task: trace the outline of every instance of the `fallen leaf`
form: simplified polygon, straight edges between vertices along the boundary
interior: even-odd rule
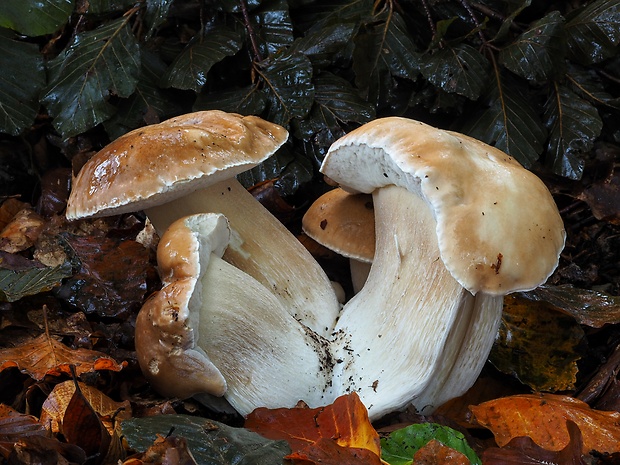
[[[620,297],[593,290],[576,288],[570,285],[552,286],[543,285],[531,291],[514,294],[533,301],[545,302],[557,310],[573,317],[578,323],[592,327],[599,328],[607,324],[615,324],[620,323]]]
[[[0,231],[2,231],[13,219],[18,212],[22,210],[27,208],[31,208],[30,204],[21,201],[16,198],[11,197],[7,199],[0,204]]]
[[[43,465],[64,464],[82,464],[86,462],[86,456],[83,450],[77,446],[60,442],[59,439],[40,436],[30,436],[21,438],[12,444],[10,455],[7,458],[8,463],[15,465],[26,465],[39,464]]]
[[[17,213],[13,218],[0,232],[0,250],[10,253],[17,253],[25,250],[34,245],[42,230],[45,224],[45,220],[30,208],[25,208]]]
[[[341,448],[338,460],[331,463],[346,463],[345,454],[352,460],[361,453],[367,456],[367,464],[380,463],[380,439],[368,418],[367,410],[355,392],[338,398],[331,405],[313,409],[303,407],[274,409],[258,408],[247,417],[245,427],[270,439],[282,439],[287,441],[293,451],[292,457],[296,457],[300,460],[310,460],[306,463],[318,463],[314,459],[322,458],[324,449],[332,448],[320,440],[330,441]],[[362,452],[355,449],[365,449],[371,453]]]
[[[4,404],[0,404],[0,441],[15,441],[20,438],[34,435],[41,436],[46,434],[46,430],[40,422],[34,416],[21,413]]]
[[[159,436],[155,441],[153,445],[145,452],[138,457],[133,457],[122,464],[125,465],[135,465],[148,464],[152,463],[157,464],[192,465],[198,465],[192,454],[188,446],[186,439],[174,436],[163,437]]]
[[[490,362],[501,372],[512,375],[536,391],[549,391],[554,392],[574,389],[578,370],[577,362],[581,357],[579,347],[585,337],[583,329],[571,318],[554,310],[550,305],[543,301],[533,301],[514,295],[505,296],[500,328],[489,357]]]
[[[542,448],[534,443],[529,437],[518,437],[514,438],[505,446],[501,448],[491,447],[485,450],[483,454],[483,461],[485,465],[584,465],[587,463],[583,458],[582,453],[583,445],[581,432],[574,422],[568,421],[567,428],[570,438],[570,442],[566,447],[559,451],[552,451]]]
[[[94,387],[78,382],[82,394],[93,409],[101,418],[104,425],[111,435],[115,429],[114,425],[118,425],[120,421],[131,418],[131,405],[129,401],[120,402],[116,402]],[[54,433],[61,432],[64,417],[69,404],[76,390],[74,381],[66,381],[55,386],[42,405],[42,412],[39,421]],[[113,421],[106,421],[106,417],[111,418]]]
[[[412,463],[416,465],[468,465],[472,462],[463,454],[453,449],[434,439],[432,439],[415,453]]]
[[[96,351],[84,349],[72,349],[52,338],[46,334],[42,334],[30,342],[22,344],[13,348],[0,349],[0,371],[8,368],[17,367],[23,372],[28,374],[36,380],[40,380],[47,375],[58,376],[62,374],[71,374],[71,365],[75,366],[78,376],[82,373],[101,370],[119,371],[125,366],[126,362],[119,364],[104,354]]]
[[[563,450],[570,442],[570,435],[566,425],[567,420],[573,421],[579,428],[583,437],[584,454],[592,450],[604,453],[614,453],[620,451],[620,412],[609,412],[593,410],[586,403],[568,396],[549,394],[525,394],[501,398],[470,407],[477,423],[491,430],[494,434],[496,443],[502,448],[515,437],[528,436],[539,446],[552,451]]]
[[[381,439],[382,459],[392,465],[407,465],[422,463],[453,463],[458,464],[462,463],[480,465],[481,461],[469,444],[462,433],[446,426],[434,423],[420,423],[409,425],[391,432],[388,437]],[[442,456],[444,461],[431,462],[433,455],[437,459]],[[450,462],[453,458],[454,462]]]

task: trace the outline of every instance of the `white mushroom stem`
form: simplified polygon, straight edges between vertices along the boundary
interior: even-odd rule
[[[200,313],[198,346],[202,348],[227,381],[228,389],[224,396],[240,414],[246,415],[258,407],[276,408],[285,406],[292,407],[302,400],[313,408],[333,401],[324,397],[331,376],[332,362],[329,343],[294,320],[274,295],[253,278],[221,259],[211,259],[205,273],[202,277],[202,293],[195,298],[197,307],[193,311]]]
[[[416,407],[425,408],[415,398],[434,403],[434,395],[426,390],[434,386],[441,390],[447,376],[464,367],[468,367],[468,373],[459,373],[462,386],[449,386],[455,390],[449,393],[436,393],[440,397],[453,397],[469,387],[478,375],[486,358],[473,350],[461,361],[459,353],[468,341],[482,338],[484,348],[493,340],[499,319],[496,313],[501,312],[501,297],[499,311],[485,307],[486,311],[477,316],[478,303],[472,294],[463,288],[446,268],[440,257],[436,232],[436,221],[430,208],[422,198],[402,187],[389,186],[376,190],[373,195],[376,219],[376,253],[366,284],[345,306],[335,329],[337,350],[335,354],[340,363],[335,366],[334,397],[356,390],[369,410],[371,418],[377,418],[389,412],[400,409],[413,402]],[[477,329],[468,327],[471,321],[478,321]]]
[[[340,307],[334,291],[326,274],[312,256],[285,226],[264,207],[234,178],[229,178],[210,187],[196,191],[163,205],[149,208],[145,212],[158,232],[164,231],[172,222],[181,217],[204,212],[222,213],[227,217],[231,230],[231,240],[223,258],[257,280],[272,293],[284,308],[296,319],[323,337],[332,333]]]

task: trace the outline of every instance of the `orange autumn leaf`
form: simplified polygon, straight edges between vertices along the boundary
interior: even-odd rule
[[[40,380],[47,375],[57,376],[64,373],[71,375],[70,367],[75,365],[77,375],[87,372],[101,370],[120,371],[127,362],[119,364],[101,352],[85,349],[72,349],[46,334],[42,334],[30,342],[14,347],[0,350],[0,371],[8,368],[17,367],[23,372],[27,373],[35,379]]]
[[[246,419],[245,427],[270,439],[287,441],[293,452],[288,458],[299,463],[331,463],[326,461],[329,456],[334,464],[359,463],[360,457],[364,458],[366,465],[380,464],[380,440],[378,434],[369,421],[367,411],[357,394],[353,393],[336,399],[333,404],[313,409],[300,407],[289,409],[272,409],[260,408],[253,411]]]
[[[465,455],[458,451],[441,443],[435,439],[432,439],[415,453],[413,459],[413,463],[416,465],[470,465],[470,461]]]
[[[564,449],[570,442],[567,420],[573,421],[579,428],[583,437],[584,453],[594,450],[603,453],[614,453],[620,451],[620,413],[592,410],[586,403],[568,396],[548,394],[536,395],[525,394],[501,398],[470,407],[476,421],[493,432],[497,444],[502,447],[509,443],[512,438],[528,436],[539,446],[547,450],[556,451]]]

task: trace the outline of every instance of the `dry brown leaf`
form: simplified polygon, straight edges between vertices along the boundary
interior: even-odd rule
[[[4,404],[0,404],[0,441],[13,441],[27,436],[40,435],[46,435],[45,429],[36,418],[30,415],[26,415],[19,412]]]
[[[245,427],[270,439],[287,441],[293,452],[288,458],[294,459],[299,463],[354,463],[362,457],[367,465],[380,464],[380,442],[378,434],[369,421],[367,411],[357,394],[353,393],[336,399],[333,404],[315,409],[300,407],[289,409],[273,409],[259,408],[252,412],[246,420]],[[328,457],[332,458],[332,462],[326,461]]]
[[[4,229],[13,219],[16,214],[20,211],[27,208],[32,208],[29,204],[21,201],[15,198],[10,198],[2,202],[0,206],[0,231]]]
[[[13,218],[0,232],[0,250],[10,253],[17,253],[25,250],[34,245],[45,225],[45,220],[30,208],[25,208],[17,213]]]
[[[78,376],[82,373],[101,370],[119,371],[125,366],[126,362],[119,364],[101,352],[84,349],[72,349],[43,333],[32,341],[15,347],[0,350],[0,371],[8,368],[17,367],[23,372],[27,373],[35,379],[40,380],[47,375],[58,376],[63,373],[71,375],[70,367],[75,365]]]
[[[75,383],[71,380],[56,385],[43,404],[40,422],[53,432],[56,433],[62,431],[61,427],[65,413],[70,401],[76,390]],[[116,402],[95,388],[79,382],[79,385],[83,395],[98,415],[103,418],[102,422],[111,435],[114,430],[113,424],[118,424],[118,421],[106,421],[105,417],[113,418],[116,420],[122,420],[131,418],[131,405],[129,401],[120,402]]]
[[[530,437],[537,445],[547,450],[556,451],[564,449],[570,442],[570,436],[567,426],[567,421],[572,421],[578,426],[582,434],[585,454],[592,450],[604,453],[614,453],[620,451],[620,413],[592,410],[586,403],[568,396],[548,394],[540,395],[524,394],[501,398],[470,407],[476,421],[493,432],[497,444],[502,448],[514,438],[524,436]]]

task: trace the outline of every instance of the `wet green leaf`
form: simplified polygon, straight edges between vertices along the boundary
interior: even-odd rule
[[[286,0],[267,0],[254,12],[253,17],[259,37],[262,39],[261,44],[262,46],[261,53],[264,58],[284,49],[291,45],[294,39],[293,34],[293,25],[290,17],[288,4]]]
[[[504,310],[499,331],[489,358],[492,364],[502,372],[513,375],[536,391],[548,391],[553,392],[574,389],[578,370],[577,361],[581,358],[579,347],[585,337],[583,330],[573,319],[556,311],[547,302],[524,299],[518,295],[511,295],[504,298]]]
[[[212,92],[202,92],[198,97],[193,107],[194,111],[218,109],[224,111],[240,113],[244,115],[261,114],[265,108],[267,101],[267,94],[253,85],[243,88],[236,88]]]
[[[148,28],[145,36],[145,40],[149,40],[154,35],[158,28],[166,22],[170,8],[172,4],[173,0],[146,0],[146,11],[144,16],[144,20]]]
[[[585,64],[597,63],[613,56],[617,53],[616,47],[620,44],[620,3],[616,0],[598,0],[591,3],[568,21],[566,27],[569,49],[572,57],[575,61]]]
[[[392,465],[412,465],[414,456],[417,451],[433,439],[465,455],[469,460],[472,465],[481,465],[481,461],[468,443],[463,434],[449,427],[433,423],[424,423],[420,424],[414,424],[393,432],[386,438],[381,439],[381,459]]]
[[[375,116],[373,107],[367,102],[362,99],[348,81],[335,75],[326,72],[319,75],[315,80],[315,102],[320,107],[321,111],[331,113],[336,120],[343,122],[355,122],[361,124],[368,122]]]
[[[333,55],[339,52],[351,41],[354,32],[356,28],[356,24],[351,22],[330,25],[316,31],[312,31],[304,37],[296,40],[292,46],[293,50],[304,54],[310,59],[315,69],[329,65],[332,61]]]
[[[71,263],[67,263],[54,267],[49,267],[39,268],[35,267],[17,271],[0,268],[0,301],[13,302],[30,295],[34,295],[48,291],[60,285],[63,279],[70,277],[73,273]]]
[[[312,83],[312,65],[309,59],[303,54],[294,52],[279,55],[263,62],[259,68],[259,72],[265,86],[268,102],[267,119],[278,124],[285,126],[294,118],[304,118],[308,113],[312,105],[314,97],[314,87]]]
[[[471,46],[464,44],[460,44],[454,47],[445,47],[441,50],[431,55],[425,55],[421,71],[425,78],[434,85],[449,93],[455,93],[466,97],[472,100],[476,100],[488,84],[490,67],[487,59]]]
[[[506,16],[503,20],[498,30],[493,39],[493,41],[500,41],[504,40],[514,22],[516,18],[523,10],[531,5],[531,0],[521,0],[516,2],[507,2],[507,6],[510,8],[505,14]]]
[[[180,415],[159,415],[149,417],[126,420],[121,423],[123,436],[131,449],[144,452],[151,446],[158,436],[166,437],[172,430],[172,435],[185,438],[190,451],[197,463],[215,465],[270,465],[283,463],[283,457],[290,453],[290,449],[286,441],[275,441],[267,439],[253,432],[240,428],[234,428],[221,423],[203,418]]]
[[[517,84],[503,75],[496,73],[496,80],[490,90],[490,105],[472,116],[468,116],[462,130],[465,133],[496,147],[512,156],[527,168],[535,162],[543,151],[543,146],[546,136],[541,120],[536,110]]]
[[[212,66],[226,57],[236,54],[242,46],[242,37],[238,32],[223,25],[219,25],[205,30],[203,34],[197,34],[170,66],[162,78],[161,85],[165,87],[173,87],[179,89],[189,89],[199,92],[207,81],[207,75]]]
[[[0,34],[0,68],[2,72],[0,79],[0,131],[16,136],[33,123],[39,109],[38,96],[45,83],[44,65],[43,60],[36,45],[17,41],[10,38],[10,34]]]
[[[563,27],[564,19],[558,11],[553,11],[534,23],[528,30],[523,33],[513,42],[502,50],[499,55],[499,59],[502,64],[515,73],[529,80],[536,81],[543,81],[560,75],[564,68],[565,44],[566,40]]]
[[[88,8],[87,13],[93,15],[103,15],[111,13],[116,12],[124,11],[131,7],[136,3],[135,0],[88,0]]]
[[[592,148],[594,142],[601,132],[603,124],[596,108],[591,104],[577,95],[565,86],[556,85],[545,106],[545,125],[549,131],[548,154],[548,163],[552,166],[553,172],[562,176],[573,179],[580,179],[582,175],[584,166],[583,154]]]
[[[65,138],[84,132],[112,116],[116,110],[108,101],[111,95],[122,97],[128,97],[134,92],[140,68],[140,56],[138,43],[127,25],[129,18],[123,17],[101,26],[94,30],[76,35],[70,45],[56,58],[50,62],[51,81],[41,100],[53,118],[54,127]]]
[[[573,90],[582,97],[586,99],[591,103],[595,105],[606,105],[620,109],[620,97],[615,97],[608,92],[597,70],[580,67],[577,65],[570,65],[566,77]]]
[[[74,9],[74,0],[2,0],[0,3],[0,27],[4,27],[12,29],[24,35],[31,36],[38,36],[54,33],[67,23]]]

